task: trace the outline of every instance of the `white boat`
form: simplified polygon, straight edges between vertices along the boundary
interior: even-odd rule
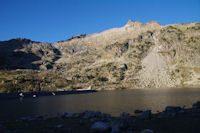
[[[92,90],[92,87],[90,85],[88,88],[82,89],[76,89],[76,91],[83,91]]]

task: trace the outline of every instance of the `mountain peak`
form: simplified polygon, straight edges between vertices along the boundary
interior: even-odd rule
[[[129,19],[126,25],[129,26],[134,25],[134,23],[131,18],[130,21]]]
[[[161,24],[159,22],[155,21],[151,21],[144,24],[147,25],[160,25],[161,27]]]
[[[143,24],[139,21],[134,22],[130,19],[125,26],[127,27],[128,25],[128,27],[131,26],[138,26]]]

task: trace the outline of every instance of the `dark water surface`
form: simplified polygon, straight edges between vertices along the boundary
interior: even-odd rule
[[[46,96],[34,98],[29,98],[21,100],[19,99],[12,100],[0,101],[0,118],[3,119],[14,118],[18,118],[23,116],[38,115],[54,115],[58,113],[68,112],[69,113],[79,113],[88,110],[100,111],[105,113],[109,113],[113,115],[118,115],[123,112],[127,112],[133,114],[134,110],[137,109],[144,110],[149,109],[154,112],[158,111],[162,111],[167,106],[182,106],[191,107],[194,102],[200,100],[200,89],[148,89],[144,90],[132,90],[110,91],[102,91],[94,93],[80,94],[64,95],[50,96]]]

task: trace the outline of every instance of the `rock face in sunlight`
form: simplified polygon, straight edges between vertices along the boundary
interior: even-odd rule
[[[61,41],[54,44],[36,42],[26,39],[13,39],[8,41],[0,42],[0,88],[2,92],[19,91],[52,90],[68,90],[85,88],[92,85],[92,89],[107,89],[105,90],[132,88],[155,88],[178,87],[196,87],[200,85],[200,23],[174,24],[163,26],[154,21],[143,24],[138,21],[134,22],[130,19],[127,24],[120,28],[114,28],[98,33],[87,35],[84,34],[75,36],[65,41]],[[10,88],[15,88],[14,90]]]

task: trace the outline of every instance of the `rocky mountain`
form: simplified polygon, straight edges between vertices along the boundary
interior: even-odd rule
[[[84,34],[75,36],[67,40],[58,42],[53,44],[36,42],[26,39],[19,38],[0,42],[0,89],[2,92],[23,91],[59,90],[66,90],[86,88],[91,85],[93,89],[103,90],[124,89],[128,88],[132,89],[137,88],[163,88],[186,87],[200,87],[200,23],[172,24],[164,26],[154,21],[143,24],[138,21],[134,22],[130,19],[127,24],[120,28],[114,28],[98,33],[87,35]]]

